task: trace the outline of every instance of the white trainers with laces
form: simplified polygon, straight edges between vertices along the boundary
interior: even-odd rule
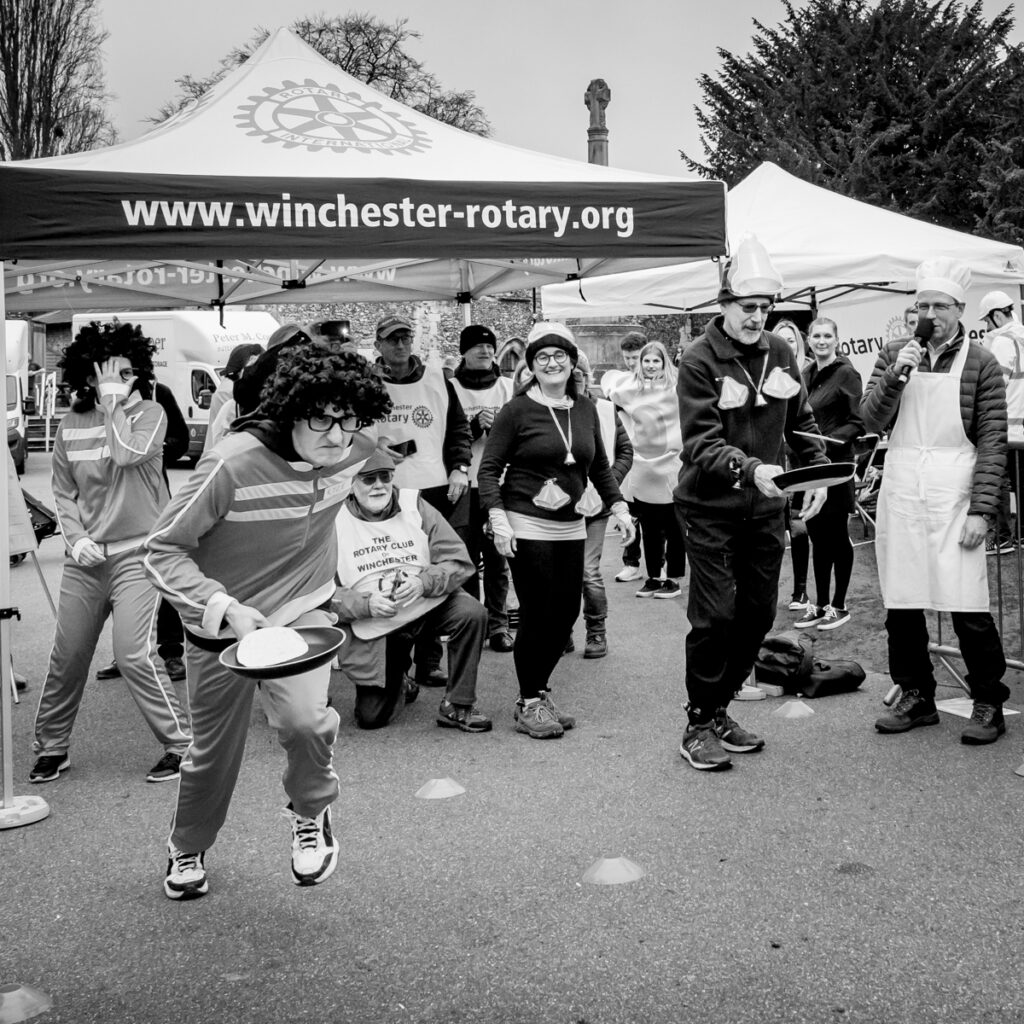
[[[314,818],[300,817],[290,806],[285,808],[283,814],[291,822],[293,835],[291,868],[294,882],[299,886],[316,885],[326,880],[335,870],[338,856],[338,846],[333,836],[331,825],[330,807],[326,807]]]
[[[204,865],[204,850],[197,853],[186,853],[179,850],[169,841],[168,846],[168,864],[164,882],[164,890],[167,897],[174,900],[187,900],[199,898],[208,892],[209,887]]]
[[[637,580],[643,578],[643,572],[639,566],[630,566],[626,565],[615,575],[614,579],[618,582],[632,582]]]

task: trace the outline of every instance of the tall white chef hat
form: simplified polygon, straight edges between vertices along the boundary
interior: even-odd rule
[[[761,296],[773,299],[783,290],[783,278],[773,264],[767,251],[754,234],[747,234],[742,240],[733,255],[725,265],[718,300],[724,302],[744,297]]]
[[[916,291],[918,295],[927,291],[937,291],[948,295],[961,304],[966,303],[967,291],[971,281],[971,270],[966,264],[946,257],[923,261],[916,270]]]

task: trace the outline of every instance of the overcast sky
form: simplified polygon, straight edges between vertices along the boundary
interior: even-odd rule
[[[749,51],[754,17],[771,26],[784,16],[781,0],[508,0],[365,0],[348,4],[274,0],[101,0],[103,23],[110,36],[105,48],[108,89],[116,95],[110,110],[123,141],[144,133],[147,118],[177,92],[173,80],[187,73],[201,78],[211,73],[231,47],[250,38],[255,27],[277,28],[305,15],[366,11],[389,21],[403,16],[423,37],[411,48],[448,89],[473,89],[492,124],[492,137],[502,142],[585,161],[588,117],[582,97],[591,78],[605,78],[613,94],[606,116],[610,132],[610,164],[667,175],[685,173],[677,152],[681,148],[702,157],[692,107],[699,102],[698,75],[715,70],[719,46],[741,54]],[[989,18],[1009,4],[986,0],[983,7]],[[1014,38],[1024,39],[1019,24]]]

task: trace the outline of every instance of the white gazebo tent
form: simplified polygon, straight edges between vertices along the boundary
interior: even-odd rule
[[[838,301],[858,291],[912,292],[915,268],[926,258],[946,256],[962,260],[971,267],[974,285],[995,288],[1024,283],[1024,249],[923,222],[837,194],[794,177],[771,163],[763,163],[728,193],[729,243],[733,249],[746,234],[754,234],[766,246],[786,285],[783,300],[815,306]],[[655,268],[588,281],[546,286],[542,292],[544,315],[555,318],[588,318],[662,314],[703,309],[714,305],[719,285],[718,262],[702,261],[679,266]]]
[[[617,271],[715,256],[725,249],[724,185],[618,170],[533,153],[460,132],[404,107],[340,71],[286,30],[278,30],[242,65],[196,102],[135,142],[60,158],[0,164],[0,258],[7,309],[19,313],[59,308],[106,309],[244,305],[281,302],[453,299],[468,303],[476,296]],[[14,799],[11,788],[10,675],[10,591],[6,475],[0,473],[0,748],[3,776],[0,824],[23,824],[35,812]]]

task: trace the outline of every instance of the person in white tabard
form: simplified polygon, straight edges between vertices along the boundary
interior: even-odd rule
[[[880,353],[860,405],[865,427],[873,432],[892,428],[878,503],[876,550],[880,584],[886,608],[890,675],[903,691],[898,702],[874,723],[880,733],[898,733],[939,722],[935,701],[936,682],[928,649],[927,609],[951,613],[973,699],[973,715],[960,737],[965,744],[993,743],[1005,730],[1002,706],[1010,692],[1002,680],[1006,666],[1001,640],[991,615],[984,543],[989,521],[998,508],[1005,469],[1007,436],[1006,390],[1000,362],[982,346],[968,341],[961,323],[971,273],[965,265],[943,257],[918,266],[916,294],[919,317],[933,320],[934,331],[924,347],[917,339],[890,341]]]
[[[510,632],[506,605],[509,587],[507,562],[497,551],[491,538],[484,531],[487,518],[480,505],[477,477],[484,447],[496,413],[512,397],[513,385],[511,378],[503,377],[495,360],[497,341],[494,332],[485,325],[470,324],[461,331],[459,342],[461,359],[453,370],[450,380],[468,421],[473,440],[469,479],[468,527],[464,536],[473,564],[478,567],[483,560],[483,595],[488,617],[487,635],[491,650],[508,654],[514,649],[514,640]],[[476,573],[466,582],[466,589],[476,597],[480,592],[480,576]]]
[[[1016,317],[1013,299],[1000,289],[986,293],[979,303],[979,317],[988,330],[981,340],[981,344],[992,353],[1002,366],[1007,392],[1008,441],[1015,446],[1024,446],[1024,327]],[[1020,447],[1013,447],[1009,453],[1007,463],[1009,488],[1003,490],[994,528],[986,544],[988,554],[1007,553],[1014,548],[1015,539],[1010,517],[1010,493],[1018,490],[1018,463]]]
[[[396,464],[390,456],[376,451],[359,469],[337,519],[339,585],[332,607],[341,622],[350,624],[351,636],[340,657],[341,668],[356,686],[355,718],[360,728],[375,729],[387,724],[403,691],[409,703],[417,691],[406,692],[403,685],[413,643],[420,633],[448,635],[449,682],[437,714],[437,724],[467,732],[489,732],[493,723],[476,708],[476,682],[486,619],[484,607],[461,587],[475,570],[464,545],[444,518],[414,490],[395,488]]]
[[[468,521],[468,495],[472,440],[469,425],[455,391],[439,367],[428,366],[412,353],[414,332],[412,323],[402,316],[390,315],[378,320],[374,345],[379,354],[376,366],[384,381],[393,405],[392,412],[379,426],[379,437],[389,448],[396,462],[396,487],[419,490],[426,501],[441,513],[464,542]],[[417,646],[415,679],[419,685],[444,686],[448,681],[440,667],[441,649],[437,641],[424,637]]]

